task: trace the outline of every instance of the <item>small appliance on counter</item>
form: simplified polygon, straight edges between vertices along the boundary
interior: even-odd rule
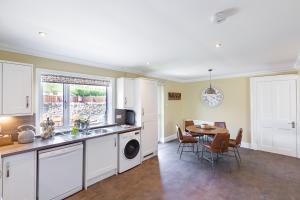
[[[17,128],[18,134],[18,143],[22,144],[29,143],[33,142],[34,141],[35,133],[35,127],[31,125],[27,124],[23,124],[25,125],[22,125]]]
[[[134,126],[135,124],[135,112],[133,110],[121,109],[116,109],[115,112],[115,122],[119,125],[127,125]]]

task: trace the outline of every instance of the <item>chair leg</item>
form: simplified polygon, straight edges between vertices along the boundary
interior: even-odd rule
[[[213,168],[214,166],[214,161],[213,156],[213,152],[211,152],[211,164]]]
[[[181,159],[184,147],[185,147],[184,143],[181,148],[180,159]]]
[[[239,158],[240,162],[242,161],[240,155],[238,148],[236,148],[237,154]]]
[[[177,151],[177,155],[179,152],[179,150],[181,146],[181,143],[179,143]]]
[[[239,164],[239,160],[237,156],[237,154],[235,150],[235,148],[233,148],[233,153],[234,151],[235,158],[238,164]]]

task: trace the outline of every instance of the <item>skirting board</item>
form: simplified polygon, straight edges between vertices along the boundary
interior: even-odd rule
[[[169,142],[174,140],[177,139],[177,135],[175,134],[168,136],[160,139],[160,142],[163,143]]]
[[[160,139],[161,144],[162,143],[166,143],[174,140],[177,139],[177,135],[175,134],[168,136]],[[245,148],[252,149],[251,146],[251,144],[250,143],[242,142],[241,145],[241,147]]]

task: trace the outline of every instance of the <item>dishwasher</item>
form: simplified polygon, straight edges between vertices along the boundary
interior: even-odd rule
[[[38,153],[38,200],[59,200],[71,195],[81,190],[83,185],[83,143],[74,143],[76,144],[67,145],[63,146],[40,151]]]

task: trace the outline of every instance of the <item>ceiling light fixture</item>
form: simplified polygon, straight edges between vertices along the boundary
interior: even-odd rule
[[[210,83],[209,87],[205,90],[205,94],[213,95],[217,93],[216,92],[214,88],[212,87],[211,82],[211,74],[213,70],[214,69],[210,69],[208,70],[210,74]]]
[[[148,65],[150,65],[150,62],[145,63]]]
[[[38,32],[38,33],[41,37],[45,37],[47,34],[48,33],[42,32]]]

